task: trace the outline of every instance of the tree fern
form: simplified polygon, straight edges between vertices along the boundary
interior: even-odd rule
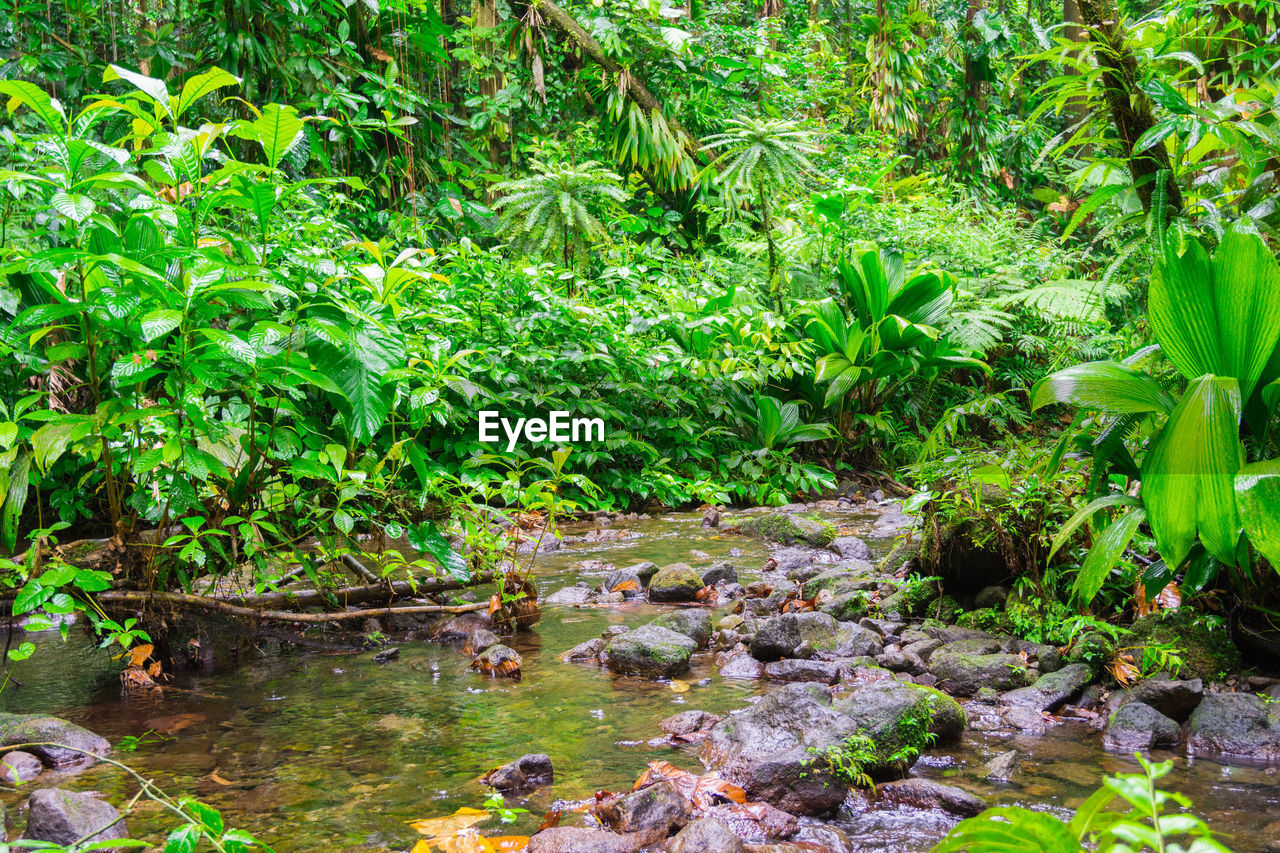
[[[1105,322],[1106,307],[1125,298],[1127,291],[1123,285],[1113,281],[1108,282],[1077,279],[1055,279],[999,299],[996,304],[1003,308],[1021,306],[1050,320],[1095,323]]]
[[[606,238],[607,230],[591,209],[595,204],[622,203],[629,197],[621,186],[621,177],[593,160],[579,165],[534,163],[534,175],[498,184],[493,189],[500,196],[493,206],[502,213],[500,228],[515,249],[530,254],[539,254],[557,246],[564,262],[567,267],[572,258],[583,257],[588,245]]]

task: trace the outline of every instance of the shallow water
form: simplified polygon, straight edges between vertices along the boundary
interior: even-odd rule
[[[694,708],[721,713],[741,706],[765,685],[718,678],[708,652],[696,656],[681,693],[668,684],[614,676],[595,665],[560,663],[557,654],[615,624],[639,625],[664,609],[642,603],[604,608],[544,607],[542,622],[512,643],[525,659],[520,681],[490,679],[467,671],[471,659],[452,648],[428,643],[400,643],[400,659],[381,666],[368,654],[267,651],[255,664],[222,673],[183,678],[157,696],[121,695],[117,664],[76,631],[65,645],[54,635],[36,635],[37,654],[13,670],[25,687],[0,693],[5,710],[61,715],[116,740],[161,726],[182,726],[173,739],[149,740],[121,758],[171,792],[191,792],[223,811],[230,825],[251,831],[278,850],[405,850],[419,837],[405,822],[448,814],[460,806],[478,806],[487,794],[477,778],[490,768],[528,752],[547,752],[556,768],[555,786],[528,799],[507,801],[530,810],[511,831],[532,832],[554,798],[581,799],[600,789],[627,790],[649,760],[665,759],[693,770],[700,766],[693,751],[646,747],[664,716]],[[1136,768],[1134,761],[1102,751],[1099,736],[1079,723],[1065,723],[1039,738],[970,731],[960,746],[925,754],[916,773],[954,782],[996,803],[1029,805],[1065,813],[1096,788],[1103,774]],[[644,533],[640,539],[575,547],[540,558],[534,575],[544,595],[582,578],[597,584],[607,569],[583,561],[601,560],[621,567],[640,560],[704,562],[725,557],[736,546],[744,584],[756,576],[767,555],[759,543],[700,529],[698,516],[684,514],[618,526]],[[1166,786],[1185,792],[1237,851],[1262,850],[1264,829],[1280,805],[1280,778],[1274,770],[1179,758]],[[952,822],[903,810],[842,817],[837,823],[865,850],[927,851]],[[47,773],[38,783],[105,791],[117,805],[135,789],[117,770],[102,765],[62,779]],[[994,785],[981,779],[983,762],[1011,748],[1023,754],[1023,772],[1015,784]],[[154,808],[129,821],[134,836],[155,839],[169,823]],[[868,516],[831,515],[841,527],[860,531],[872,521]],[[12,814],[26,793],[2,795]],[[710,556],[691,558],[693,548]]]

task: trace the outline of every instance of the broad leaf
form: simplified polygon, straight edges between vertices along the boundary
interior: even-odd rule
[[[1060,548],[1067,542],[1075,531],[1086,522],[1091,520],[1095,514],[1105,508],[1114,507],[1138,507],[1142,504],[1138,499],[1127,495],[1106,495],[1092,501],[1072,515],[1053,538],[1047,562],[1051,561]]]
[[[259,117],[251,124],[262,147],[268,165],[273,168],[277,166],[282,157],[303,137],[303,123],[294,108],[273,103],[266,106]]]
[[[123,80],[133,85],[160,106],[165,113],[170,114],[170,97],[164,81],[143,75],[117,65],[109,65],[103,76],[104,83],[116,80]]]
[[[1244,465],[1235,477],[1235,493],[1244,530],[1254,548],[1267,559],[1275,571],[1280,572],[1280,458]]]
[[[1161,555],[1169,566],[1176,567],[1185,559],[1198,534],[1206,549],[1218,559],[1233,566],[1236,562],[1235,551],[1240,529],[1234,489],[1235,476],[1243,464],[1243,448],[1239,438],[1241,402],[1237,380],[1227,377],[1205,376],[1193,381],[1149,450],[1142,466],[1142,495]]]
[[[468,582],[472,577],[464,557],[453,549],[447,539],[443,537],[434,523],[428,520],[419,524],[411,525],[408,530],[408,541],[412,547],[432,557],[453,577],[461,582]]]
[[[1220,340],[1223,362],[1219,374],[1238,378],[1242,400],[1249,400],[1280,339],[1280,268],[1270,251],[1256,235],[1247,235],[1229,229],[1214,255],[1213,266]]]
[[[80,224],[95,212],[96,206],[93,200],[88,196],[77,194],[70,194],[64,191],[58,191],[52,195],[50,202],[59,213]]]
[[[25,105],[38,115],[48,128],[55,133],[61,133],[65,130],[66,119],[60,103],[34,84],[26,81],[14,80],[0,80],[0,94],[8,97],[7,107],[10,114],[14,113],[18,107]]]
[[[1175,401],[1155,380],[1143,373],[1112,361],[1099,361],[1079,364],[1053,373],[1038,382],[1032,390],[1031,407],[1035,410],[1052,403],[1071,403],[1090,409],[1120,414],[1150,412],[1170,412],[1174,407]]]
[[[221,88],[239,85],[240,79],[220,68],[215,66],[202,73],[195,75],[185,83],[179,96],[175,118],[179,118],[195,101]]]
[[[1088,606],[1123,556],[1139,526],[1146,518],[1146,511],[1139,506],[1119,516],[1101,532],[1090,549],[1076,577],[1072,591],[1072,598],[1079,605]]]

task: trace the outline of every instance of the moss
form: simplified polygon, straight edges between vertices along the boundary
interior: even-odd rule
[[[1230,638],[1221,620],[1199,614],[1187,607],[1174,612],[1165,611],[1136,620],[1131,627],[1132,638],[1124,644],[1146,646],[1168,644],[1173,646],[1183,662],[1177,675],[1184,678],[1220,679],[1225,675],[1239,670],[1243,664],[1241,654]]]
[[[836,596],[833,600],[822,607],[821,612],[830,615],[838,621],[843,622],[855,621],[869,614],[869,605],[870,593],[866,591],[855,591]]]
[[[975,610],[962,613],[956,617],[956,624],[961,627],[969,628],[986,631],[992,633],[1009,634],[1013,633],[1013,625],[1007,614],[995,608],[981,608]]]
[[[802,542],[818,547],[824,547],[830,544],[837,536],[836,528],[831,523],[783,512],[773,512],[766,515],[735,519],[734,523],[739,533],[750,536],[755,536],[786,545],[791,545]]]
[[[949,595],[942,595],[928,602],[924,609],[924,614],[929,618],[945,624],[955,621],[964,611],[955,598]]]

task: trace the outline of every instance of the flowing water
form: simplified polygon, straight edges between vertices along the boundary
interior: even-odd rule
[[[645,604],[590,608],[544,607],[542,622],[512,642],[524,659],[521,680],[490,679],[468,671],[469,658],[453,648],[423,642],[401,643],[399,660],[377,665],[370,652],[339,654],[274,649],[252,664],[216,674],[184,677],[154,695],[121,695],[117,663],[76,631],[65,645],[53,634],[34,635],[38,653],[13,668],[24,687],[0,692],[0,707],[14,712],[55,714],[117,740],[153,729],[177,730],[171,739],[146,738],[134,751],[116,755],[171,792],[189,792],[223,811],[229,824],[252,832],[278,850],[407,850],[418,837],[407,821],[449,814],[460,806],[479,806],[487,794],[477,778],[490,768],[532,751],[550,755],[557,775],[553,788],[507,804],[529,809],[508,832],[533,832],[555,798],[581,799],[600,789],[625,791],[653,758],[699,770],[694,751],[645,745],[664,717],[691,708],[721,713],[740,707],[767,685],[718,678],[708,653],[699,654],[681,686],[614,676],[596,665],[560,663],[557,654],[615,624],[640,625],[664,608]],[[972,731],[959,746],[925,753],[915,772],[958,784],[996,804],[1019,804],[1066,813],[1097,787],[1103,774],[1136,769],[1134,760],[1102,751],[1099,735],[1079,723],[1063,723],[1042,737]],[[608,570],[595,561],[624,566],[641,560],[705,562],[689,555],[693,548],[720,559],[736,546],[744,585],[767,557],[761,544],[701,529],[696,515],[618,524],[642,534],[639,538],[591,546],[578,545],[540,558],[534,575],[544,595],[582,578],[596,584]],[[1200,813],[1241,853],[1265,849],[1265,827],[1280,805],[1280,779],[1275,768],[1232,766],[1181,757],[1165,785],[1190,795]],[[862,850],[926,851],[953,822],[929,813],[904,810],[843,817],[836,822]],[[34,784],[103,791],[118,806],[136,787],[116,769],[101,765],[69,776],[47,773]],[[1012,785],[984,782],[981,764],[1011,748],[1022,753],[1022,773]],[[170,821],[145,802],[129,821],[133,836],[156,840]],[[870,524],[870,516],[831,515],[840,526],[858,531]],[[0,794],[13,815],[27,793]]]

